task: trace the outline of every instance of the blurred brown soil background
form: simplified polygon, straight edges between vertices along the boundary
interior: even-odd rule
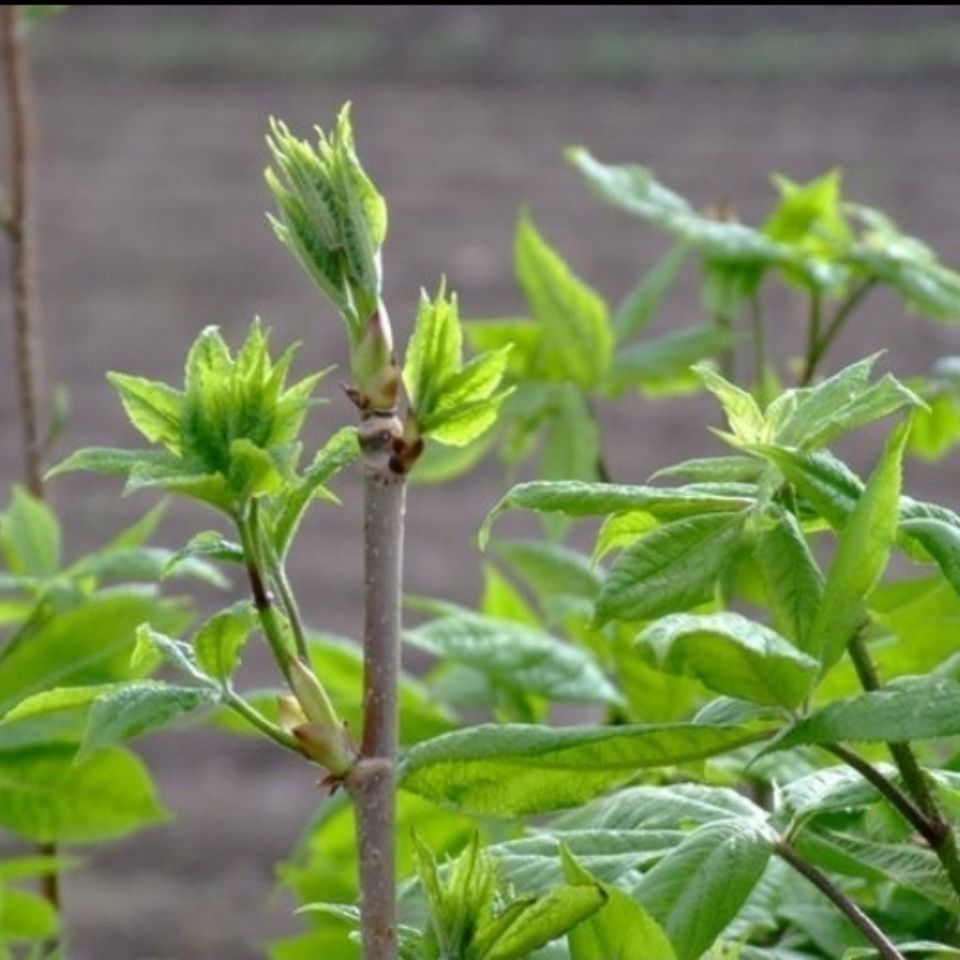
[[[344,361],[339,325],[265,224],[264,131],[271,113],[302,130],[331,120],[342,100],[353,99],[362,157],[390,201],[391,224],[386,256],[388,302],[397,328],[406,333],[418,291],[446,274],[468,317],[515,315],[522,309],[511,269],[512,226],[523,201],[582,275],[615,302],[666,247],[662,237],[594,201],[561,158],[564,145],[585,142],[604,159],[641,161],[701,205],[728,197],[747,220],[760,218],[770,202],[772,170],[803,180],[840,164],[850,196],[885,208],[954,264],[960,263],[960,15],[956,6],[572,7],[79,6],[39,28],[34,49],[43,144],[40,171],[43,303],[50,381],[68,385],[74,401],[66,448],[134,441],[103,372],[115,369],[176,381],[189,343],[203,325],[218,322],[235,341],[257,313],[274,327],[277,344],[304,339],[301,370]],[[286,898],[273,896],[273,870],[316,801],[311,776],[267,747],[208,731],[157,737],[143,744],[176,822],[104,850],[66,886],[77,960],[245,960],[262,955],[261,943],[295,927]],[[463,480],[411,494],[408,587],[413,592],[469,602],[480,587],[475,530],[504,483],[492,461]],[[317,507],[297,548],[292,572],[312,624],[353,636],[359,621],[358,495],[342,481],[343,508]],[[636,397],[602,410],[608,459],[618,480],[640,481],[664,464],[713,447],[704,430],[710,406],[698,398],[652,403]],[[891,296],[881,294],[841,341],[832,366],[886,346],[888,366],[903,375],[926,370],[939,355],[960,352],[960,330],[907,316]],[[52,488],[74,553],[93,546],[153,503],[149,496],[124,500],[115,481],[71,476]],[[6,313],[0,347],[0,481],[5,489],[21,471]],[[803,305],[781,290],[766,303],[775,342],[784,352],[800,349]],[[938,469],[911,467],[912,490],[958,505],[955,456]],[[311,434],[315,443],[352,415],[332,377]],[[162,535],[171,546],[215,521],[212,513],[176,506]],[[691,281],[671,298],[657,329],[698,320],[696,289]],[[263,660],[251,654],[246,675],[252,685],[265,679]],[[875,445],[852,451],[864,467]]]

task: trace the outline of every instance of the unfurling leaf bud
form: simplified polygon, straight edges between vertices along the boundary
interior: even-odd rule
[[[289,681],[296,697],[278,697],[278,703],[281,723],[297,740],[305,754],[320,763],[335,777],[342,777],[352,768],[356,760],[356,751],[324,688],[308,665],[294,656],[290,660]]]
[[[367,411],[388,412],[396,408],[401,378],[394,356],[392,330],[383,304],[368,320],[361,337],[351,352],[351,368],[357,393],[362,407]]]
[[[356,153],[348,104],[340,111],[334,131],[328,135],[318,128],[317,147],[293,135],[284,123],[272,119],[267,141],[274,165],[265,172],[268,187],[277,202],[278,218],[270,218],[278,237],[289,249],[346,319],[353,348],[361,338],[365,322],[378,310],[382,281],[381,250],[387,231],[386,203],[362,167]]]

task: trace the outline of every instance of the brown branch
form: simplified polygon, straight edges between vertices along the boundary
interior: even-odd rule
[[[19,30],[18,6],[5,5],[0,8],[0,42],[2,46],[4,79],[7,93],[10,154],[9,165],[9,196],[4,223],[10,246],[11,284],[17,387],[21,416],[26,480],[29,491],[36,497],[44,496],[38,398],[40,358],[36,342],[39,319],[36,286],[36,246],[34,236],[34,214],[32,198],[34,133],[32,119],[32,101],[28,61]]]

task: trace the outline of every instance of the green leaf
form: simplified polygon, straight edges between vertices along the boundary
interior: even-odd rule
[[[571,548],[560,544],[531,540],[496,541],[493,551],[530,589],[545,610],[551,610],[551,602],[567,597],[589,602],[591,606],[600,588],[600,577],[592,567],[588,558]]]
[[[849,248],[853,240],[853,233],[844,217],[841,191],[842,173],[838,168],[802,184],[794,183],[784,176],[774,175],[774,183],[781,195],[780,202],[768,219],[762,230],[771,239],[795,245],[819,259],[828,262]]]
[[[532,952],[575,929],[577,925],[597,912],[607,902],[607,895],[599,884],[585,885],[560,885],[525,906],[502,934],[482,956],[483,960],[526,960]]]
[[[403,380],[412,407],[420,415],[432,413],[439,398],[441,384],[459,371],[462,363],[462,335],[458,315],[456,295],[447,298],[442,286],[434,301],[422,289],[413,334],[408,345],[403,371]]]
[[[472,814],[497,817],[514,817],[577,806],[606,790],[633,777],[641,769],[682,764],[742,747],[766,736],[768,731],[760,727],[713,727],[684,723],[645,727],[583,727],[556,729],[529,725],[487,725],[454,732],[413,747],[403,765],[402,786],[406,790]]]
[[[669,613],[687,610],[709,600],[714,596],[717,580],[741,541],[745,515],[713,514],[709,513],[665,524],[651,531],[622,552],[604,580],[596,607],[596,622],[602,624],[614,620],[647,620]]]
[[[909,443],[910,452],[927,461],[940,461],[960,440],[960,404],[955,390],[950,389],[932,395],[924,391],[927,409],[917,411],[913,418],[913,426]]]
[[[521,379],[533,374],[541,343],[545,334],[543,326],[535,320],[520,318],[507,318],[494,320],[476,320],[464,321],[462,325],[465,334],[473,349],[479,353],[497,351],[510,346],[506,368],[510,374]]]
[[[813,622],[823,594],[823,576],[796,520],[791,513],[780,511],[772,526],[762,531],[755,545],[754,554],[763,582],[765,595],[779,629],[802,650],[809,650],[813,642],[812,636]]]
[[[714,692],[792,710],[804,700],[818,671],[819,663],[803,653],[777,633],[736,613],[719,613],[705,616],[678,614],[658,620],[644,631],[638,639],[640,650],[656,667],[671,674],[694,677]]]
[[[772,844],[768,828],[755,821],[734,819],[701,826],[673,852],[645,875],[632,893],[661,925],[674,946],[678,960],[699,960],[729,923],[736,917],[759,880],[771,856]]]
[[[563,839],[569,831],[592,830],[602,833],[621,831],[660,831],[701,825],[721,820],[756,820],[763,822],[767,816],[765,811],[734,790],[691,783],[628,787],[596,800],[582,808],[565,813],[551,823],[550,830]]]
[[[239,664],[239,654],[249,635],[255,628],[257,621],[255,610],[249,602],[242,601],[213,616],[202,625],[193,637],[193,642],[197,663],[201,670],[221,683],[228,681]]]
[[[642,510],[637,510],[613,514],[607,517],[598,533],[591,561],[596,564],[611,552],[618,552],[632,544],[638,539],[657,527],[658,521],[650,514]]]
[[[720,402],[733,433],[741,442],[750,443],[762,441],[766,433],[766,420],[752,394],[727,380],[707,364],[698,364],[694,369],[706,387]]]
[[[217,691],[212,688],[176,686],[156,681],[138,681],[125,684],[98,697],[91,706],[83,739],[77,757],[82,760],[100,750],[164,727],[201,706],[212,704],[218,697]]]
[[[844,262],[871,278],[875,278],[892,287],[910,308],[939,320],[952,321],[960,317],[960,275],[940,263],[933,251],[919,240],[902,232],[890,218],[876,210],[860,205],[850,204],[848,210],[865,226],[865,231],[844,258]]]
[[[518,280],[530,305],[533,315],[545,327],[537,362],[548,379],[568,380],[588,390],[600,383],[609,367],[613,349],[613,335],[609,323],[606,304],[600,296],[572,273],[565,262],[540,234],[529,217],[525,215],[519,220],[515,242],[515,266]]]
[[[779,750],[801,745],[852,742],[897,742],[948,737],[960,734],[960,684],[954,681],[925,677],[915,678],[902,678],[882,689],[831,703],[796,723],[775,740],[771,747]]]
[[[48,471],[44,477],[48,480],[67,472],[88,471],[109,475],[127,476],[137,467],[144,465],[151,467],[159,461],[164,459],[164,455],[152,450],[129,450],[117,448],[92,447],[76,451]]]
[[[113,588],[84,599],[80,605],[44,618],[22,634],[22,640],[10,642],[0,656],[0,714],[31,694],[60,686],[104,683],[128,678],[131,673],[130,658],[138,625],[149,620],[162,629],[177,631],[187,620],[186,608],[180,602],[160,599],[150,590],[131,588]]]
[[[177,455],[181,450],[183,394],[166,384],[116,372],[108,372],[107,379],[120,395],[121,401],[131,423],[152,443],[160,443]]]
[[[599,911],[573,929],[567,936],[571,960],[677,960],[676,955],[664,932],[642,907],[620,889],[608,886],[603,888],[608,900]],[[566,876],[569,883],[578,885],[596,883],[594,879],[564,847],[563,856]]]
[[[743,456],[726,456],[724,457],[694,458],[660,470],[653,474],[651,479],[679,477],[697,483],[752,483],[758,481],[764,466],[751,457]]]
[[[842,528],[862,495],[864,486],[858,477],[837,458],[825,451],[807,453],[772,445],[754,445],[751,449],[777,467],[779,471],[833,528]]]
[[[630,510],[643,510],[660,520],[672,520],[710,513],[731,513],[751,506],[753,501],[747,496],[729,496],[695,489],[621,485],[608,483],[587,483],[579,481],[552,482],[537,481],[515,485],[491,510],[479,534],[481,546],[485,546],[489,538],[490,528],[498,516],[510,510],[528,510],[547,513],[559,513],[572,517],[598,516]]]
[[[691,370],[694,365],[714,357],[734,342],[730,333],[711,324],[704,324],[665,334],[652,340],[646,340],[617,352],[609,372],[603,383],[603,389],[616,395],[630,388],[636,388],[651,397],[692,391],[698,388],[700,381],[696,373]]]
[[[55,936],[58,929],[58,916],[55,907],[39,895],[16,889],[5,888],[0,891],[0,944],[16,943],[20,942],[47,939]]]
[[[61,536],[60,526],[55,515],[42,501],[33,497],[19,486],[15,486],[9,506],[0,520],[0,542],[7,565],[12,573],[43,578],[52,577],[60,566]]]
[[[914,891],[955,916],[960,908],[960,902],[948,882],[940,863],[933,852],[911,843],[886,843],[846,831],[819,827],[803,831],[799,838],[799,851],[804,858],[835,872],[877,883],[891,882],[897,889]]]
[[[945,578],[960,595],[960,530],[952,524],[933,517],[918,517],[901,521],[899,531],[921,546],[937,564]]]
[[[483,596],[480,603],[480,610],[484,617],[510,621],[534,628],[540,627],[540,619],[517,589],[491,565],[483,564],[484,586]]]
[[[242,563],[244,558],[242,548],[239,544],[226,540],[218,531],[208,530],[195,534],[185,546],[170,554],[161,572],[162,579],[166,579],[191,569],[200,561],[208,558],[236,564]]]
[[[509,621],[465,614],[440,618],[404,634],[406,642],[441,659],[446,663],[459,663],[484,673],[496,684],[544,697],[552,701],[621,704],[622,698],[589,653],[533,628]]]
[[[342,469],[358,459],[360,452],[356,428],[346,426],[332,436],[316,455],[313,462],[293,489],[284,492],[280,500],[280,507],[272,526],[275,549],[281,558],[285,555],[307,507],[312,499],[329,495],[324,486],[328,480]]]
[[[756,264],[799,264],[799,254],[787,245],[773,241],[760,232],[733,219],[720,219],[696,211],[687,200],[659,183],[650,171],[635,165],[614,166],[600,163],[582,146],[568,150],[568,159],[577,167],[600,198],[659,227],[711,259]]]
[[[78,766],[74,761],[74,748],[40,749],[0,754],[0,825],[21,837],[39,843],[85,843],[117,838],[166,819],[166,813],[159,805],[147,772],[139,760],[123,750],[111,749],[100,751]]]
[[[685,244],[677,243],[668,252],[642,279],[619,306],[612,320],[612,325],[617,342],[623,342],[647,327],[659,308],[665,295],[676,282],[688,257],[689,251]]]
[[[174,576],[191,578],[223,590],[230,582],[213,566],[205,562],[198,556],[177,555],[164,548],[139,546],[131,548],[105,549],[82,558],[65,571],[68,576],[79,578],[93,577],[98,581],[121,578],[127,581],[149,582]]]
[[[892,433],[876,468],[839,536],[837,550],[827,576],[822,597],[810,634],[814,645],[807,651],[819,656],[825,673],[839,660],[864,619],[868,598],[880,580],[889,558],[897,533],[903,451],[909,434],[909,423],[904,422]]]

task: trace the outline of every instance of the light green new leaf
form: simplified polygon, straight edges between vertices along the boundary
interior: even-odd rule
[[[179,454],[181,450],[182,430],[183,394],[164,383],[112,371],[107,373],[107,379],[119,394],[125,411],[132,424],[152,443],[160,443],[173,453]]]
[[[406,642],[443,660],[468,666],[489,676],[494,683],[555,701],[622,704],[621,696],[589,653],[540,631],[511,621],[465,614],[440,618],[404,634]]]
[[[945,578],[960,595],[960,529],[951,523],[932,517],[917,517],[902,520],[899,528],[901,533],[920,545],[929,556],[933,558]]]
[[[136,757],[120,749],[104,749],[77,766],[74,747],[29,750],[0,754],[0,825],[21,837],[40,843],[85,843],[117,838],[166,819],[166,813],[158,803],[146,769]]]
[[[609,886],[604,888],[607,898],[606,904],[595,914],[581,923],[567,934],[571,960],[677,960],[676,955],[665,933],[638,903],[631,899],[624,890]],[[577,861],[565,846],[562,853],[567,881],[573,884],[595,885],[596,881]]]
[[[517,589],[492,565],[483,564],[484,585],[483,594],[479,607],[481,613],[486,617],[514,622],[535,629],[541,626],[540,619]]]
[[[49,507],[19,486],[15,486],[9,506],[0,519],[0,543],[9,571],[15,574],[44,578],[53,576],[59,568],[61,547],[61,532],[59,522]]]
[[[772,630],[735,613],[720,613],[711,615],[676,614],[656,621],[638,637],[639,649],[656,667],[668,673],[694,677],[715,692],[763,704],[793,709],[803,701],[818,671],[818,662],[800,651],[787,640]]]
[[[675,766],[745,746],[769,735],[770,729],[762,726],[714,727],[680,723],[660,726],[582,727],[557,729],[530,725],[487,725],[450,733],[414,747],[407,755],[402,772],[403,789],[472,814],[497,817],[516,817],[577,806],[649,767]]]
[[[250,602],[242,601],[219,612],[204,623],[193,636],[193,642],[197,663],[201,670],[222,683],[228,681],[239,664],[239,653],[257,622],[256,614]]]
[[[160,599],[151,590],[132,588],[110,588],[85,599],[80,605],[45,618],[8,645],[0,656],[0,714],[32,694],[60,686],[104,683],[128,678],[131,673],[130,658],[138,625],[148,620],[162,629],[174,632],[180,629],[189,617],[186,608],[181,602]]]
[[[535,317],[545,327],[538,361],[547,379],[569,380],[588,390],[596,386],[603,378],[609,366],[613,349],[613,335],[609,323],[606,304],[600,296],[573,274],[560,256],[544,239],[528,216],[523,216],[518,223],[515,244],[515,262],[517,277]]]
[[[815,616],[821,601],[823,590],[823,577],[798,523],[792,514],[780,511],[772,526],[762,531],[755,545],[754,554],[763,583],[766,598],[779,629],[802,650],[809,650],[812,643],[811,633]]]
[[[731,819],[701,826],[672,853],[646,873],[632,893],[661,925],[674,946],[678,960],[699,960],[740,911],[762,875],[772,853],[771,835],[768,828],[754,820]]]
[[[447,298],[442,287],[433,301],[422,289],[413,333],[408,346],[403,369],[403,381],[412,407],[420,413],[428,413],[434,409],[443,383],[459,371],[462,363],[462,334],[458,316],[456,295]]]
[[[642,536],[648,533],[658,525],[658,521],[648,512],[641,510],[634,510],[621,513],[612,514],[605,519],[598,533],[592,556],[592,562],[597,563],[610,553],[621,550],[633,543]]]
[[[0,947],[15,943],[48,939],[56,935],[59,926],[57,912],[54,906],[41,896],[25,891],[13,888],[3,887],[0,891]]]
[[[825,450],[809,453],[772,445],[754,445],[750,449],[774,465],[787,481],[791,483],[802,497],[808,501],[817,513],[836,529],[842,528],[862,495],[864,488],[862,481],[841,461]]]
[[[657,396],[694,391],[699,385],[700,379],[691,367],[711,358],[734,342],[731,334],[711,324],[704,324],[673,332],[627,347],[616,354],[609,372],[602,385],[603,390],[616,395],[634,387],[649,396]]]
[[[328,480],[341,470],[358,459],[360,455],[359,441],[355,427],[345,427],[332,436],[317,453],[313,462],[296,485],[282,494],[274,517],[271,524],[274,547],[280,557],[285,555],[311,500],[322,497],[335,499],[324,486]]]
[[[602,199],[663,229],[711,259],[756,264],[799,264],[799,254],[786,244],[774,241],[762,233],[735,220],[709,216],[694,209],[687,200],[659,183],[650,171],[635,165],[607,165],[598,161],[585,149],[579,147],[568,150],[568,158],[580,171],[594,190]]]
[[[939,262],[931,249],[917,239],[902,232],[890,218],[876,210],[865,206],[850,204],[847,209],[865,226],[864,233],[845,256],[844,262],[871,278],[875,278],[892,287],[910,308],[939,320],[954,321],[960,318],[960,275]]]
[[[689,255],[689,250],[685,244],[678,243],[646,274],[618,307],[611,323],[618,343],[626,340],[646,328],[661,304],[665,295],[676,282]]]
[[[866,613],[868,599],[884,572],[897,535],[901,481],[902,456],[909,433],[909,422],[903,422],[890,436],[877,466],[839,536],[837,550],[827,576],[821,601],[810,633],[811,645],[808,651],[819,657],[824,674],[838,661],[861,624]]]
[[[587,483],[580,481],[551,482],[535,481],[514,486],[491,510],[479,534],[481,546],[486,546],[492,524],[502,513],[512,510],[527,510],[546,513],[559,513],[572,517],[598,516],[630,510],[642,510],[661,520],[671,520],[711,513],[731,513],[751,506],[753,501],[746,487],[742,496],[715,493],[695,488],[663,488],[605,483]]]
[[[752,394],[727,380],[707,364],[698,364],[694,369],[706,388],[719,400],[726,416],[731,430],[740,441],[747,443],[761,442],[766,436],[766,421],[764,416]]]
[[[784,749],[800,745],[852,742],[895,742],[948,737],[960,734],[960,684],[951,680],[924,677],[901,679],[880,690],[872,691],[844,700],[838,700],[814,712],[791,727],[770,746],[774,749]]]
[[[603,625],[613,619],[631,621],[648,620],[669,613],[684,611],[710,600],[714,595],[717,581],[741,541],[746,514],[712,514],[708,513],[664,524],[642,537],[622,552],[605,578],[596,605],[596,622]]]
[[[598,883],[578,885],[560,885],[526,905],[509,924],[488,950],[478,956],[483,960],[527,960],[531,953],[564,935],[601,909],[607,901],[607,894]]]
[[[138,681],[122,685],[98,697],[91,706],[83,739],[77,757],[82,760],[101,750],[166,726],[201,706],[212,704],[218,699],[217,691],[209,687],[195,687],[177,686],[155,681]]]

